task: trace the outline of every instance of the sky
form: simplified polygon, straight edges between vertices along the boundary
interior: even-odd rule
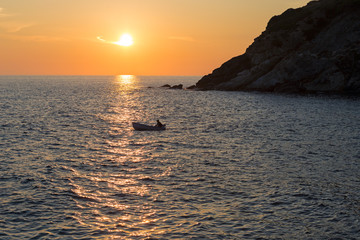
[[[311,0],[144,0],[0,0],[0,75],[119,75],[123,74],[140,75],[206,75],[230,58],[244,53],[247,47],[265,30],[267,23],[272,16],[280,14],[289,8],[297,8],[305,5]],[[119,37],[125,33],[132,37],[133,44],[129,46],[120,45]]]

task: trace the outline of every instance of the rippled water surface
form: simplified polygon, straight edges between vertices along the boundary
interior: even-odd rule
[[[136,77],[132,76],[86,77],[1,77],[0,84],[0,239],[360,239],[360,99],[320,96],[293,96],[234,92],[165,90],[157,87],[165,83],[190,85],[198,81],[199,77]],[[168,130],[159,132],[136,132],[131,127],[132,121],[155,124],[156,118],[167,124]]]

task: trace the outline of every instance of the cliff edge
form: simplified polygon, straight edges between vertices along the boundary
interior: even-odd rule
[[[360,94],[360,0],[321,0],[309,2],[305,7],[295,9],[289,9],[282,14],[271,18],[265,30],[248,48],[244,54],[231,59],[210,74],[203,77],[197,82],[196,87],[200,89],[207,90],[255,91],[301,93],[314,92],[349,94]]]

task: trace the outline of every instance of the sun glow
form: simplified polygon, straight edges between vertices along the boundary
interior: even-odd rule
[[[126,84],[133,84],[135,80],[136,76],[132,75],[117,75],[116,77],[116,81],[119,83],[128,85]]]
[[[131,35],[127,33],[124,33],[117,42],[114,42],[114,44],[127,47],[133,45],[133,39]]]

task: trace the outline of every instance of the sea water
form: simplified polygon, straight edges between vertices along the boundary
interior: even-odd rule
[[[360,98],[332,96],[306,96],[235,92],[172,90],[158,87],[166,83],[192,86],[200,77],[72,76],[1,76],[0,84],[0,239],[360,239]],[[131,127],[132,121],[155,124],[157,119],[167,125],[167,130],[158,132],[138,132]]]

